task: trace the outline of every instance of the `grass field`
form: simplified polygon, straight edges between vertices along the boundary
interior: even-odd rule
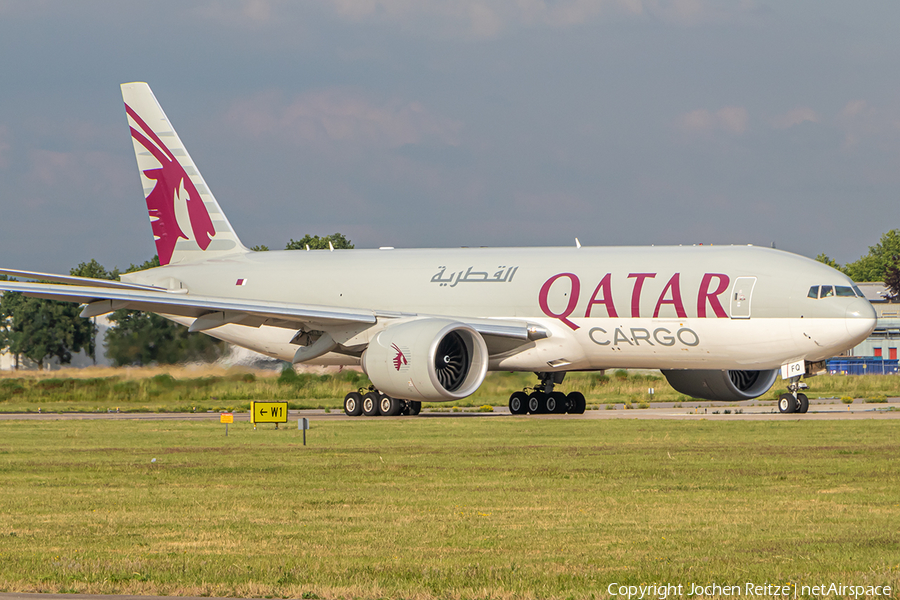
[[[688,583],[888,584],[900,589],[900,482],[897,425],[894,421],[665,422],[661,421],[563,421],[489,417],[314,422],[305,448],[296,429],[253,429],[235,423],[226,439],[222,424],[207,422],[111,421],[0,421],[0,591],[23,591],[317,598],[497,599],[514,598],[605,598],[608,584]]]
[[[103,412],[117,409],[122,412],[184,412],[214,410],[247,410],[250,400],[288,400],[291,409],[312,408],[340,409],[345,393],[370,384],[364,374],[351,370],[330,374],[229,370],[214,368],[155,367],[142,369],[113,369],[107,368],[45,372],[0,372],[0,412]],[[626,403],[638,407],[651,401],[690,402],[689,398],[673,390],[659,373],[632,373],[616,371],[604,375],[593,373],[570,373],[560,389],[582,391],[593,407],[614,403]],[[900,377],[889,375],[863,376],[820,376],[810,379],[810,397],[882,399],[900,395]],[[453,403],[458,406],[469,407],[506,405],[511,392],[537,383],[536,377],[526,373],[490,373],[476,394]],[[783,391],[781,383],[777,383],[762,399],[774,402]],[[429,407],[447,409],[448,404],[434,404]],[[655,392],[651,399],[649,387]]]

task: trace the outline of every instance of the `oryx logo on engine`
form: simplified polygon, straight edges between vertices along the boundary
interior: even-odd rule
[[[392,348],[396,351],[396,353],[392,361],[395,368],[398,372],[401,368],[401,366],[408,366],[408,361],[404,353],[396,344],[392,344]]]

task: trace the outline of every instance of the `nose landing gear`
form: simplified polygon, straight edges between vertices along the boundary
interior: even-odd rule
[[[574,391],[567,394],[553,391],[555,385],[561,384],[565,376],[565,371],[555,373],[535,373],[541,381],[528,392],[529,388],[515,392],[509,397],[509,409],[511,414],[517,415],[529,413],[534,414],[561,414],[565,413],[574,414],[583,414],[586,408],[586,400],[582,393]]]
[[[800,376],[791,378],[788,388],[789,392],[783,394],[779,397],[778,408],[780,413],[807,413],[809,406],[809,401],[807,396],[799,391],[808,389],[809,387],[806,383],[800,382]]]

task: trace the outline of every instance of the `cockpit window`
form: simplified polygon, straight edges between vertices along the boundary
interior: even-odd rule
[[[821,286],[811,286],[807,297],[812,299],[834,297],[856,297],[865,298],[864,294],[856,285],[850,286],[839,286],[823,285]]]
[[[836,294],[839,297],[855,297],[855,294],[852,288],[847,286],[835,286]]]

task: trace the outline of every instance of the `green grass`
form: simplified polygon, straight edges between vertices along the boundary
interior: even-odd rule
[[[109,421],[0,421],[0,591],[22,591],[316,598],[605,598],[608,583],[863,583],[900,585],[900,479],[897,474],[897,423],[889,421],[673,422],[651,421],[562,421],[487,417],[313,422],[306,448],[295,428],[252,430],[248,424],[234,424],[227,439],[222,424],[207,422]]]
[[[194,377],[185,369],[174,368],[177,378],[157,368],[144,371],[104,369],[98,371],[102,376],[85,377],[83,372],[71,371],[58,374],[24,374],[6,373],[0,376],[0,412],[84,412],[185,412],[215,410],[248,411],[250,400],[272,400],[287,401],[291,409],[316,408],[340,409],[346,392],[369,386],[368,377],[355,371],[320,375],[287,371],[280,375],[267,373],[212,371]],[[674,391],[660,374],[629,373],[619,371],[604,375],[593,373],[571,373],[559,389],[583,391],[590,405],[621,403],[644,407],[648,401],[691,402],[690,398]],[[821,376],[810,379],[810,398],[826,397],[870,398],[877,402],[900,395],[900,377],[889,375]],[[538,380],[530,373],[490,373],[475,395],[452,403],[463,407],[506,406],[510,392],[534,385]],[[775,401],[783,390],[780,381],[760,400]],[[437,403],[425,407],[449,408],[449,404]],[[654,388],[652,399],[647,388]]]
[[[52,412],[101,412],[118,409],[123,412],[185,412],[227,409],[248,411],[250,400],[288,400],[290,409],[340,407],[343,397],[348,391],[370,384],[365,375],[354,371],[325,375],[297,374],[289,370],[278,376],[245,372],[176,378],[164,372],[149,376],[118,375],[116,370],[106,369],[111,375],[87,378],[75,377],[7,376],[0,379],[0,412]]]

